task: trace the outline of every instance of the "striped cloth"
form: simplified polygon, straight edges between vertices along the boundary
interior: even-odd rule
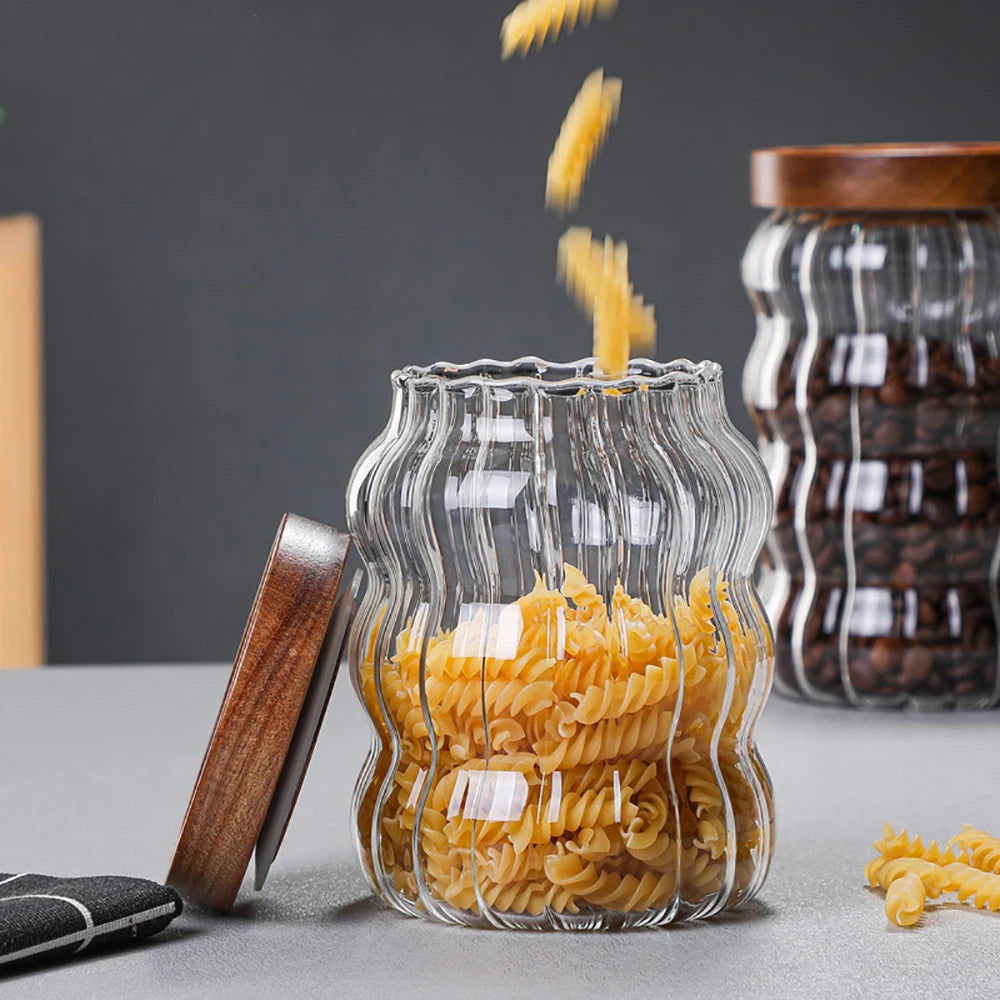
[[[65,879],[35,874],[0,874],[0,974],[23,963],[71,955],[97,947],[116,946],[162,931],[182,909],[181,899],[174,890],[148,880],[118,876],[105,876]]]

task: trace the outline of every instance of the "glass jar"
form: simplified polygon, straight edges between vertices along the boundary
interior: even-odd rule
[[[1000,147],[837,147],[757,151],[753,164],[756,204],[775,209],[752,236],[743,261],[743,279],[756,313],[758,330],[744,370],[744,393],[778,500],[760,586],[776,629],[777,686],[785,693],[864,707],[991,707],[1000,700],[997,639],[1000,500],[997,457],[1000,405],[1000,219],[991,204],[1000,204]]]
[[[349,661],[355,687],[373,724],[373,748],[357,785],[354,806],[358,852],[371,887],[386,903],[407,914],[484,927],[590,929],[650,926],[713,914],[754,896],[767,874],[773,837],[770,783],[752,737],[769,688],[773,660],[770,629],[751,576],[771,518],[770,486],[760,458],[728,421],[717,364],[633,362],[621,380],[596,379],[591,361],[561,366],[529,359],[403,369],[392,376],[393,400],[389,424],[356,466],[348,490],[348,520],[366,571],[366,584],[349,640]]]

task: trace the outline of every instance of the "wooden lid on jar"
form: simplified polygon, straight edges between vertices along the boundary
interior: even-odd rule
[[[902,143],[898,144],[783,147],[755,150],[751,157],[751,190],[753,205],[766,208],[850,210],[937,210],[1000,207],[1000,143]]]
[[[232,906],[255,848],[257,856],[255,888],[260,889],[279,848],[308,764],[334,683],[357,590],[357,580],[342,590],[340,585],[351,536],[297,515],[287,513],[279,525],[190,801],[167,879],[188,901],[227,912]]]

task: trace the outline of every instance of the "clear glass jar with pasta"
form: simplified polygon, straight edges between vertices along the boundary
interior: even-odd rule
[[[357,464],[348,491],[348,518],[366,570],[366,586],[351,630],[349,657],[353,680],[373,726],[373,747],[357,786],[353,810],[358,851],[374,892],[399,911],[452,923],[511,928],[594,929],[651,926],[712,915],[756,895],[768,871],[773,839],[772,789],[753,742],[754,726],[770,687],[773,658],[771,630],[751,576],[771,518],[771,494],[765,468],[725,413],[720,367],[711,363],[633,361],[622,379],[595,378],[591,362],[557,365],[532,359],[412,368],[394,373],[390,423]]]

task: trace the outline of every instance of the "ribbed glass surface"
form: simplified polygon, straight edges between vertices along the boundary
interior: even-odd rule
[[[391,421],[356,466],[348,491],[349,525],[366,568],[366,588],[350,635],[350,666],[357,691],[373,723],[373,748],[357,786],[354,809],[358,850],[374,892],[402,912],[468,925],[537,929],[593,929],[650,926],[710,915],[755,895],[767,874],[773,831],[770,782],[754,746],[753,728],[770,686],[774,644],[751,575],[773,513],[766,469],[726,415],[718,365],[634,361],[626,377],[614,383],[593,378],[591,361],[563,366],[531,358],[395,372]]]
[[[996,213],[836,214],[776,211],[757,229],[744,256],[743,277],[757,316],[757,334],[744,371],[744,393],[778,500],[760,585],[776,628],[777,682],[781,690],[819,701],[845,701],[861,707],[991,707],[1000,700],[997,636],[1000,498],[996,461],[1000,426],[1000,227]]]

